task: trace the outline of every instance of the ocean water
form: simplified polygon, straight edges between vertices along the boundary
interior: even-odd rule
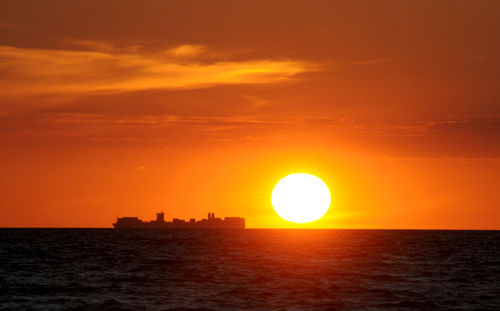
[[[127,230],[102,229],[0,229],[0,310],[357,310],[500,310],[500,231],[423,231],[401,230]]]

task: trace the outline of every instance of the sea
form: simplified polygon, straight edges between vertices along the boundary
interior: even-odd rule
[[[290,230],[286,229],[164,230],[67,229],[0,229],[0,310],[500,310],[500,231],[357,230]]]

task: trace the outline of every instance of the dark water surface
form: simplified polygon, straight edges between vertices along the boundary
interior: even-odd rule
[[[68,309],[89,310],[226,310],[245,309],[266,310],[500,310],[500,231],[322,230],[129,230],[119,231],[112,229],[0,229],[0,310],[64,310]]]

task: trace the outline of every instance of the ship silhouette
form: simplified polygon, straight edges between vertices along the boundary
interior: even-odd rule
[[[137,217],[117,217],[117,221],[112,225],[118,229],[126,228],[143,229],[164,229],[211,229],[228,228],[241,229],[245,228],[245,218],[237,217],[225,217],[224,219],[216,218],[214,213],[208,213],[208,217],[197,221],[196,219],[192,218],[188,221],[181,219],[173,218],[171,222],[165,221],[165,214],[161,212],[156,214],[156,220],[147,221],[143,221]]]

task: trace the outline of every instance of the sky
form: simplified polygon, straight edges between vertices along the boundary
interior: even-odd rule
[[[218,216],[245,216],[247,227],[471,229],[500,229],[500,2],[496,1],[290,1],[100,1],[17,1],[0,2],[0,227],[110,227],[117,217],[137,216],[145,220],[154,219],[154,213],[163,210],[168,218],[203,218],[211,210]],[[328,184],[332,198],[331,208],[321,220],[299,226],[281,219],[272,209],[271,194],[274,186],[282,177],[296,172],[315,174]]]

